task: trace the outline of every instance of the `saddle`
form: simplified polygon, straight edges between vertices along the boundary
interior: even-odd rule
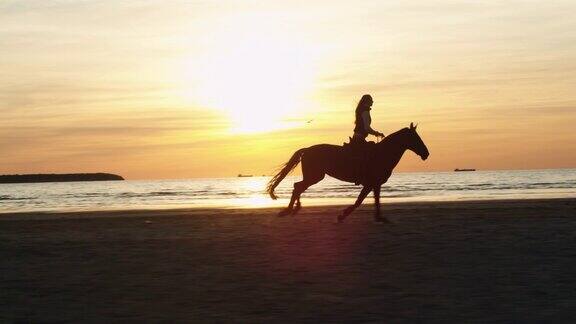
[[[370,153],[374,150],[375,146],[373,145],[377,144],[372,141],[367,142],[367,141],[354,140],[352,137],[349,137],[349,142],[347,143],[343,143],[343,148],[344,152],[350,153],[351,156],[358,155],[365,155]]]

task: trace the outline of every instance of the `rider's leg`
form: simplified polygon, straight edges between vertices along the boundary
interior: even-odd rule
[[[356,181],[355,182],[356,185],[361,184],[365,184],[366,180],[367,168],[368,161],[367,152],[367,146],[368,144],[365,139],[360,136],[355,135],[352,139],[351,143],[353,148],[351,153],[353,162],[355,170]]]

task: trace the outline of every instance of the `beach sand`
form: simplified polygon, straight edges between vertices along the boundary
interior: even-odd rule
[[[381,322],[512,322],[576,322],[576,199],[383,204],[383,212],[394,222],[391,226],[372,222],[372,205],[365,205],[350,216],[344,224],[335,224],[334,220],[342,207],[306,207],[295,217],[277,218],[274,209],[122,211],[54,214],[32,213],[0,216],[0,322],[133,322],[137,321],[228,322],[334,322],[338,321]]]

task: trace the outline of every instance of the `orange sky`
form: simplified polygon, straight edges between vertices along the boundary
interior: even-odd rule
[[[431,171],[467,167],[482,169],[576,168],[576,22],[574,1],[460,1],[434,0],[422,2],[370,1],[257,1],[31,1],[0,1],[0,173],[114,172],[131,179],[233,176],[239,173],[270,174],[297,149],[317,143],[340,144],[352,135],[354,106],[364,92],[374,96],[373,127],[387,134],[416,121],[420,133],[432,153],[425,163],[409,152],[397,169],[401,171]]]

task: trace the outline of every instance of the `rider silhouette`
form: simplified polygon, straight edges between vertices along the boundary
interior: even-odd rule
[[[375,130],[371,128],[371,119],[370,112],[373,101],[372,97],[368,94],[364,94],[360,100],[355,111],[355,123],[354,134],[351,141],[352,144],[361,145],[366,144],[366,137],[370,134],[379,137],[384,137],[384,134]]]
[[[375,142],[367,142],[365,138],[369,135],[373,135],[379,137],[384,137],[384,134],[371,128],[371,119],[370,112],[373,101],[372,97],[368,94],[364,94],[360,100],[355,111],[355,123],[354,134],[350,141],[350,146],[352,153],[352,158],[360,161],[358,169],[357,167],[358,174],[356,184],[362,183],[368,177],[367,172],[367,166],[369,158],[369,145]]]

